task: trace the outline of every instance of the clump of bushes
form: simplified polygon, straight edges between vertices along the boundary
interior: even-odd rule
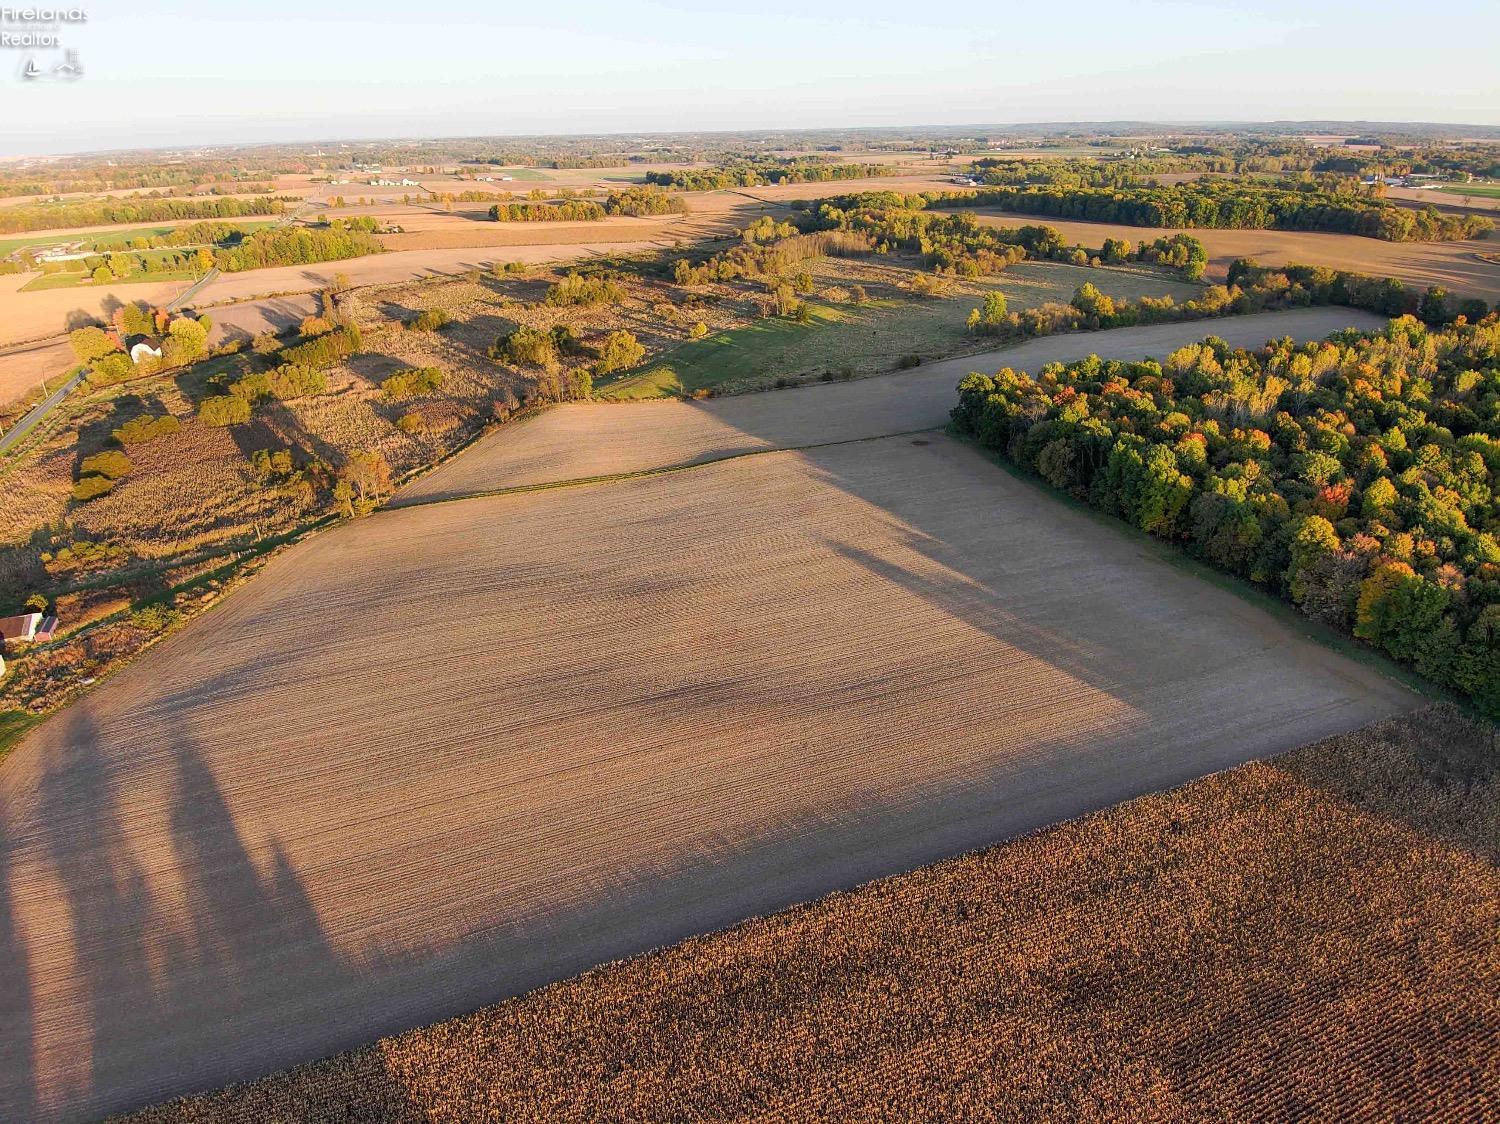
[[[567,340],[572,341],[572,332],[561,325],[550,332],[523,325],[498,338],[490,352],[491,358],[518,365],[527,365],[547,369],[556,365],[560,354],[559,329],[566,334]]]
[[[237,394],[223,394],[206,398],[199,404],[198,417],[201,422],[207,425],[221,427],[248,422],[251,416],[251,404],[249,399]]]
[[[416,411],[410,411],[398,418],[395,424],[400,431],[408,435],[415,435],[423,431],[426,426],[425,419],[421,413]]]
[[[389,400],[414,397],[435,392],[442,387],[444,376],[440,368],[428,366],[402,369],[389,376],[381,382],[382,396]]]
[[[922,357],[918,354],[908,354],[903,356],[898,360],[897,369],[908,369],[920,366],[922,362]]]
[[[609,332],[598,348],[598,357],[593,367],[593,373],[600,376],[632,367],[640,363],[646,353],[646,349],[631,332],[622,330]]]
[[[130,420],[113,430],[112,435],[117,442],[125,446],[143,444],[177,433],[180,429],[180,421],[175,417],[169,414],[160,416],[142,415]]]
[[[288,363],[281,365],[269,372],[255,372],[244,376],[228,385],[228,392],[254,405],[273,398],[284,401],[323,392],[327,386],[326,374],[320,369]]]
[[[141,630],[154,633],[164,631],[181,620],[181,612],[163,604],[151,604],[137,609],[131,613],[131,624]]]
[[[619,303],[624,297],[624,289],[609,275],[590,276],[586,277],[576,272],[569,272],[562,280],[549,287],[543,302],[550,306],[588,306]]]
[[[97,474],[112,479],[118,479],[128,474],[133,466],[127,455],[119,450],[106,450],[84,458],[80,468],[81,475]]]
[[[86,476],[76,482],[71,491],[71,496],[75,501],[84,502],[108,493],[115,487],[116,481],[102,476]]]
[[[408,330],[428,332],[440,329],[451,321],[451,316],[446,310],[438,308],[422,311],[405,325]]]
[[[111,492],[121,478],[129,474],[133,466],[127,455],[119,450],[107,450],[84,458],[79,469],[80,477],[71,492],[72,498],[81,503]]]
[[[87,383],[92,388],[102,388],[123,382],[135,372],[135,368],[127,354],[122,351],[113,351],[90,362]]]
[[[359,350],[362,343],[357,325],[350,323],[319,336],[283,350],[282,357],[285,362],[297,366],[323,368],[334,366]]]
[[[279,400],[287,400],[321,393],[326,390],[327,380],[325,372],[318,368],[286,363],[275,368],[267,377],[268,386],[272,395]]]

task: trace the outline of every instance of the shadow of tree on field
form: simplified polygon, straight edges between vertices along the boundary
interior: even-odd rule
[[[212,771],[191,739],[180,732],[141,750],[154,764],[148,801],[160,798],[159,834],[140,835],[141,796],[119,759],[101,753],[102,733],[88,715],[68,713],[40,779],[34,815],[39,823],[66,826],[50,836],[46,850],[13,862],[11,841],[0,833],[0,983],[0,1118],[10,1121],[72,1119],[135,1107],[164,1096],[223,1083],[226,1072],[255,1077],[263,1066],[240,1060],[247,1042],[305,1041],[298,1008],[310,993],[336,995],[353,983],[359,971],[342,960],[323,935],[321,922],[282,846],[271,837],[252,850]],[[33,882],[45,870],[62,889],[52,908],[64,919],[69,961],[84,1015],[72,1020],[62,1005],[39,1006],[27,983],[28,956],[16,926],[13,888],[18,877]],[[82,1088],[61,1092],[35,1085],[39,1060],[50,1064],[81,1051],[89,1066]]]
[[[5,818],[0,816],[0,1110],[15,1120],[31,1120],[35,1114],[37,1098],[34,1068],[34,1040],[35,1002],[31,982],[32,965],[27,940],[20,930],[9,879],[10,854],[14,845],[8,836]]]

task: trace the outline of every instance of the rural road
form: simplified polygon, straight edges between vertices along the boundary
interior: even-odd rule
[[[84,375],[80,372],[67,379],[59,388],[25,415],[0,438],[0,455],[8,452],[12,446],[28,433],[54,408],[65,399],[70,392],[82,382]]]
[[[196,294],[200,292],[222,274],[216,266],[208,270],[203,276],[192,283],[189,287],[179,294],[165,306],[167,311],[175,311],[190,302]]]
[[[1162,551],[997,469],[974,450],[941,436],[876,438],[889,427],[941,422],[938,385],[981,360],[947,368],[720,402],[591,406],[557,410],[501,432],[432,477],[499,485],[802,442],[836,445],[744,457],[657,477],[392,510],[323,533],[276,558],[249,586],[34,731],[0,768],[0,1120],[69,1122],[270,1071],[483,1004],[621,957],[1341,731],[1413,705],[1410,693],[1167,560]],[[1133,357],[1202,335],[1202,324],[1040,341]],[[1272,316],[1210,325],[1217,334],[1325,332],[1326,320]]]

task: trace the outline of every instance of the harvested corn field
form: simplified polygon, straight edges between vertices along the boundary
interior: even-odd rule
[[[0,774],[0,1022],[13,1029],[0,1056],[0,1118],[72,1121],[263,1073],[558,980],[597,964],[931,861],[1407,709],[1415,698],[1376,670],[1336,655],[1235,596],[1167,562],[1156,548],[999,471],[974,450],[935,434],[760,455],[649,478],[389,511],[320,535],[274,560],[246,589],[33,732]]]
[[[1500,777],[1488,732],[1436,708],[1212,777],[987,850],[592,972],[520,999],[240,1088],[143,1112],[131,1124],[239,1124],[292,1118],[423,1124],[476,1120],[899,1119],[1491,1119],[1500,1113],[1500,959],[1493,937],[1500,920]]]

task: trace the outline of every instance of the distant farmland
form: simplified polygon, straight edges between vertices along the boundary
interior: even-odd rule
[[[1493,936],[1500,923],[1500,775],[1485,732],[1438,708],[1114,808],[1016,841],[591,972],[529,996],[264,1081],[142,1113],[129,1124],[232,1124],[336,1116],[353,1124],[446,1124],[477,1119],[620,1120],[893,1118],[958,1119],[1491,1119],[1500,1113],[1500,963]]]

